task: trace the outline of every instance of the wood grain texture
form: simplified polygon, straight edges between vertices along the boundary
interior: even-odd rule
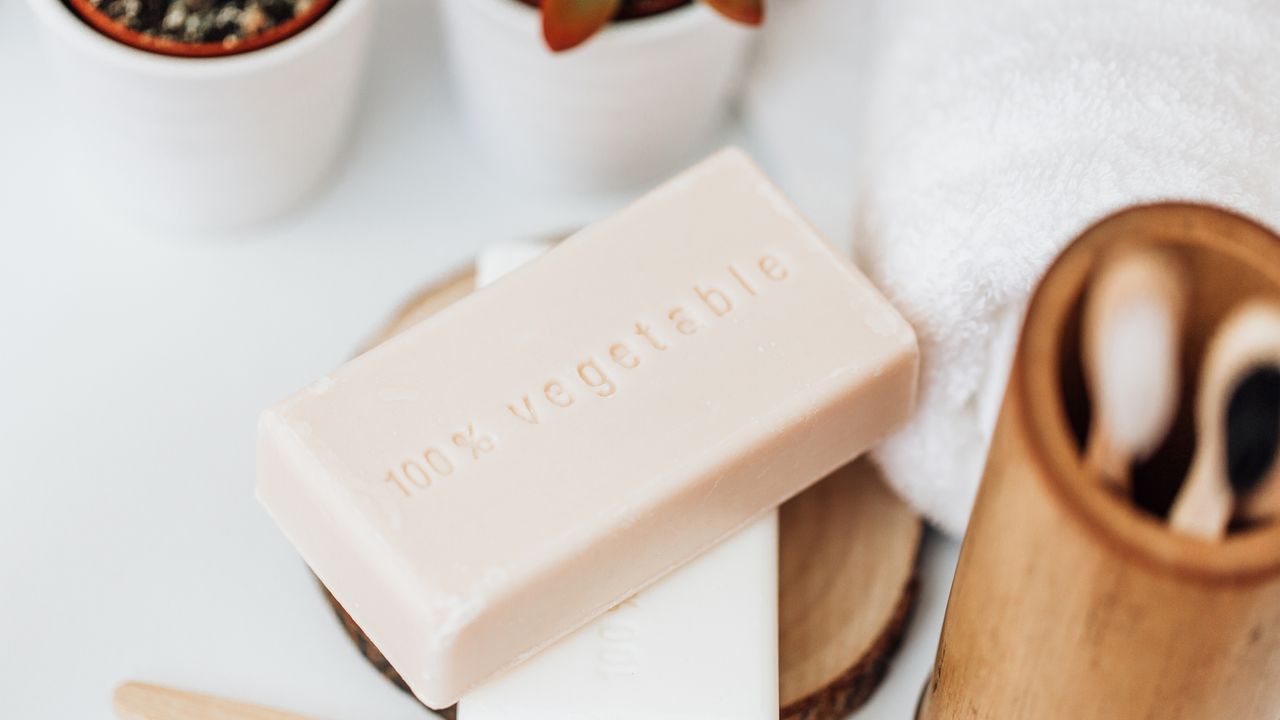
[[[916,572],[923,527],[920,518],[887,488],[874,466],[861,460],[837,472],[783,506],[780,521],[780,691],[782,720],[840,720],[865,702],[881,682],[900,643],[916,598]],[[469,293],[474,287],[474,273],[465,270],[421,292],[405,304],[385,328],[371,339],[369,347],[407,328]],[[324,591],[346,631],[365,658],[398,687],[407,691],[405,683],[328,591]],[[454,718],[454,709],[440,712],[445,718]]]
[[[782,507],[780,518],[779,616],[780,628],[780,693],[784,720],[823,720],[842,717],[863,704],[882,680],[903,633],[915,598],[916,566],[922,532],[921,521],[886,486],[870,461],[858,461],[833,474]]]
[[[1148,501],[1146,510],[1091,479],[1080,456],[1089,416],[1077,362],[1080,294],[1102,251],[1123,243],[1155,244],[1181,255],[1196,275],[1188,308],[1183,364],[1187,378],[1197,377],[1206,339],[1227,310],[1250,296],[1280,294],[1280,239],[1239,216],[1202,206],[1167,204],[1131,209],[1092,227],[1057,260],[1031,301],[977,501],[959,559],[934,669],[918,716],[925,720],[1026,718],[1204,720],[1277,720],[1280,710],[1280,524],[1250,528],[1213,543],[1171,532],[1160,508]],[[1135,478],[1135,497],[1169,499],[1182,482],[1196,440],[1185,407],[1170,440]],[[1189,383],[1181,394],[1193,398]]]
[[[113,707],[118,720],[310,720],[303,716],[200,694],[140,683],[130,682],[119,686],[114,693]]]

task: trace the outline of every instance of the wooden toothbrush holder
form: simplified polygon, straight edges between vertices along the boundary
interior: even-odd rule
[[[1086,476],[1081,457],[1089,410],[1079,358],[1080,298],[1101,254],[1124,244],[1154,244],[1182,256],[1192,272],[1183,362],[1187,378],[1197,376],[1206,340],[1225,313],[1241,300],[1258,295],[1280,296],[1280,239],[1273,232],[1228,211],[1190,204],[1161,204],[1127,209],[1089,228],[1054,262],[1030,303],[977,501],[959,559],[934,668],[917,715],[923,720],[961,718],[1266,720],[1280,719],[1280,522],[1234,533],[1220,543],[1202,541],[1172,533],[1157,512],[1173,498],[1195,445],[1187,410],[1193,384],[1186,380],[1178,425],[1134,486],[1144,510]]]

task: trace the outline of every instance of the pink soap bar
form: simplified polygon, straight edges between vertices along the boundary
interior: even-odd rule
[[[425,704],[438,708],[453,704],[471,687],[587,622],[857,456],[907,417],[914,403],[917,350],[912,329],[866,279],[828,245],[741,151],[726,149],[622,211],[580,232],[543,257],[365,354],[264,413],[260,423],[258,496],[312,568]]]

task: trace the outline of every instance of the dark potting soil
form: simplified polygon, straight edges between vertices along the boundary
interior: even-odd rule
[[[646,17],[670,10],[679,7],[690,4],[694,0],[624,0],[615,19],[622,20]],[[540,7],[542,0],[519,0],[528,5]]]
[[[308,11],[315,0],[91,0],[94,5],[112,19],[135,31],[155,37],[190,43],[233,43],[266,31]]]

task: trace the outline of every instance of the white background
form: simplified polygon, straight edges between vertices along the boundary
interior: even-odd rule
[[[431,2],[382,0],[372,65],[350,151],[329,186],[305,209],[268,227],[217,238],[172,237],[122,223],[92,206],[93,189],[82,186],[59,141],[64,123],[33,20],[21,0],[0,0],[0,539],[0,718],[110,718],[110,690],[123,679],[139,679],[231,696],[337,720],[427,718],[426,712],[376,674],[349,645],[300,560],[252,499],[255,419],[259,409],[343,361],[412,290],[468,261],[486,242],[571,229],[605,214],[626,199],[541,197],[534,188],[504,184],[486,167],[452,111]],[[956,550],[953,544],[932,537],[926,554],[922,605],[887,683],[858,718],[908,718],[930,665]],[[801,195],[816,216],[841,216]]]

